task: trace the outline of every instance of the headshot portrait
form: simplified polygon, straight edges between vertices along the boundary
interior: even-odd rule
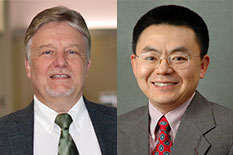
[[[123,1],[118,1],[118,63],[118,76],[118,124],[118,153],[123,154],[148,154],[152,155],[173,154],[177,155],[184,154],[233,154],[233,134],[232,77],[232,49],[231,45],[232,39],[232,2],[228,1],[224,4],[216,2],[210,6],[208,1],[196,2],[192,1],[184,2],[179,1],[175,2],[158,1],[154,2],[150,1],[143,3],[139,1],[134,3]],[[214,9],[211,11],[206,8]],[[221,76],[218,75],[222,72]]]
[[[91,154],[100,155],[116,155],[117,137],[117,112],[113,104],[105,105],[91,101],[86,96],[86,94],[91,96],[89,92],[84,92],[85,83],[89,74],[92,63],[92,57],[97,55],[92,55],[92,40],[90,30],[82,13],[77,10],[64,6],[59,5],[46,8],[40,11],[36,12],[28,25],[24,34],[24,43],[25,51],[21,53],[20,57],[24,57],[24,62],[26,74],[24,76],[28,78],[26,85],[29,84],[32,86],[30,103],[24,103],[26,107],[1,117],[0,120],[0,154],[5,155],[28,155],[34,154],[41,155],[49,155],[53,154],[66,155],[87,155]],[[23,94],[22,90],[18,89],[18,94]],[[92,33],[99,33],[102,31],[92,31]],[[107,31],[108,35],[115,33]]]

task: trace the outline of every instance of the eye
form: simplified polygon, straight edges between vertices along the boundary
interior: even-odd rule
[[[146,59],[144,60],[154,61],[155,60],[156,62],[157,58],[153,56],[148,56],[144,58]]]
[[[54,52],[50,50],[49,50],[47,51],[42,52],[41,56],[42,55],[50,55]]]
[[[142,54],[141,56],[143,60],[150,62],[154,61],[152,62],[157,61],[158,61],[159,57],[155,55],[151,54]]]
[[[79,53],[73,50],[69,50],[66,52],[70,55],[75,55]]]
[[[176,62],[184,62],[188,61],[188,56],[184,55],[173,55],[175,56],[171,56],[170,59],[171,61]]]

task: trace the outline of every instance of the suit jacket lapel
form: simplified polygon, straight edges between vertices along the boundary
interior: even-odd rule
[[[209,142],[207,141],[205,137],[205,133],[206,133],[215,127],[215,124],[214,119],[212,113],[211,107],[208,101],[202,96],[197,92],[193,100],[190,104],[182,118],[181,123],[178,130],[173,147],[172,148],[172,154],[176,155],[185,154],[196,154],[200,155],[205,154],[205,153],[208,149],[210,146]]]
[[[24,109],[17,112],[16,113],[13,118],[12,127],[8,132],[9,142],[10,148],[12,148],[11,152],[15,155],[23,155],[21,154],[30,155],[28,154],[32,155],[33,153],[33,124],[34,120],[33,109],[34,105],[32,102],[29,106]]]
[[[102,105],[97,105],[88,101],[84,98],[84,101],[89,113],[92,123],[94,127],[95,132],[103,155],[116,154],[117,140],[116,136],[117,131],[116,120],[117,117],[115,112],[115,115],[111,113],[113,119],[109,119],[111,116],[107,115],[106,116],[107,111],[105,111],[106,107],[104,108],[103,109]]]

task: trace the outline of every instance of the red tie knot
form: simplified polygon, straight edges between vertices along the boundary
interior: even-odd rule
[[[160,119],[159,124],[160,131],[161,130],[169,132],[170,131],[170,127],[168,122],[166,118],[164,116]]]

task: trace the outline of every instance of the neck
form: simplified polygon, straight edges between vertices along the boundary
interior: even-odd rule
[[[193,98],[195,94],[195,92],[192,94],[191,94],[189,98],[185,100],[180,100],[176,102],[172,103],[165,103],[167,104],[163,103],[165,104],[159,103],[161,104],[154,102],[150,101],[153,106],[154,107],[160,111],[161,113],[165,115],[167,113],[175,109],[188,102],[192,102],[191,101]]]
[[[156,103],[150,101],[153,106],[154,107],[158,110],[163,114],[164,114],[164,115],[180,106],[181,105],[185,103],[185,102],[170,103],[166,104]]]

